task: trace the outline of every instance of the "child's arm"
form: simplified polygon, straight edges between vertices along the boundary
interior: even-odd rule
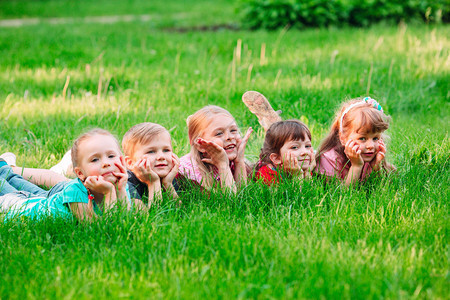
[[[345,149],[344,151],[348,159],[350,160],[351,166],[347,175],[344,182],[345,186],[349,186],[354,183],[359,181],[364,164],[364,162],[361,156],[361,151],[356,143],[349,139],[345,145]]]
[[[254,130],[250,127],[247,131],[243,139],[239,139],[237,143],[237,156],[234,162],[235,162],[235,168],[234,179],[237,185],[238,186],[242,186],[246,184],[248,175],[247,172],[245,161],[245,150],[248,140],[250,136],[253,131]]]
[[[297,157],[290,150],[283,159],[282,163],[283,169],[287,171],[294,176],[301,178],[303,178],[303,173],[304,173],[300,165]]]
[[[128,200],[128,197],[126,189],[128,180],[128,175],[126,170],[124,166],[125,164],[123,157],[122,155],[120,158],[121,164],[115,164],[116,166],[119,170],[119,172],[113,174],[118,178],[117,187],[117,198],[118,196],[120,202],[130,210],[131,208],[131,204]]]
[[[386,153],[386,147],[383,140],[381,138],[379,142],[379,147],[378,152],[376,156],[372,162],[370,163],[374,171],[379,171],[381,168],[381,164],[385,157]]]
[[[173,181],[178,172],[179,166],[180,165],[179,158],[173,152],[172,154],[172,160],[173,166],[169,173],[166,177],[162,178],[162,184],[167,192],[171,194],[173,198],[177,198],[179,196],[178,195],[173,185]]]
[[[77,202],[69,203],[70,209],[72,213],[79,221],[83,221],[88,220],[90,221],[96,218],[97,216],[94,211],[93,208],[93,204],[92,199],[89,199],[87,204],[85,203]]]
[[[85,180],[84,185],[88,191],[88,202],[84,203],[86,196],[85,191],[83,192],[68,193],[65,197],[70,197],[72,201],[69,201],[69,207],[72,213],[79,221],[83,221],[87,220],[90,221],[98,217],[94,210],[94,200],[98,203],[103,203],[104,209],[105,211],[114,207],[117,202],[116,192],[113,184],[104,180],[102,176],[90,176]],[[83,198],[78,200],[79,196]]]
[[[64,181],[68,181],[69,179],[62,175],[46,169],[24,168],[12,166],[12,170],[17,174],[21,175],[25,179],[37,185],[49,187],[52,187],[58,183]]]
[[[305,170],[303,175],[305,179],[311,179],[312,177],[312,173],[316,166],[316,160],[314,151],[312,147],[311,148],[311,152],[310,157],[311,161],[309,167]]]
[[[145,157],[136,162],[131,168],[136,177],[142,182],[147,185],[148,191],[148,208],[156,201],[162,199],[161,190],[161,181],[158,175],[151,168],[151,164]]]
[[[117,196],[115,188],[113,184],[105,180],[104,180],[102,176],[90,176],[86,178],[84,183],[85,187],[93,194],[95,199],[103,200],[104,208],[105,211],[113,208],[117,203]]]
[[[221,186],[229,188],[234,192],[236,192],[236,187],[234,178],[230,168],[229,163],[228,157],[224,149],[215,143],[199,138],[196,142],[197,147],[204,150],[209,156],[208,158],[202,158],[202,162],[214,165],[218,170],[219,173]]]

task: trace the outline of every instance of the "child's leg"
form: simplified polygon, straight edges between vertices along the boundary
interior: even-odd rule
[[[6,172],[3,171],[4,167],[1,167],[0,170],[0,196],[16,192],[17,190],[16,188],[10,185],[6,178],[7,176]]]
[[[29,168],[11,167],[15,174],[21,174],[25,180],[27,180],[37,185],[51,187],[55,185],[60,182],[68,181],[69,179],[62,175],[46,169],[37,169]]]
[[[26,180],[20,175],[14,173],[11,167],[6,165],[0,168],[1,188],[0,194],[3,195],[8,193],[12,193],[18,191],[25,191],[30,193],[36,196],[45,196],[47,192],[41,188],[34,184]]]
[[[13,192],[15,193],[11,193],[4,195],[0,196],[0,212],[2,213],[6,213],[11,210],[14,209],[18,209],[29,200],[29,196],[27,193],[21,192]]]
[[[261,93],[254,91],[247,91],[242,95],[242,100],[252,113],[256,115],[261,126],[262,126],[266,132],[272,124],[282,120],[278,113],[274,111],[267,99]]]

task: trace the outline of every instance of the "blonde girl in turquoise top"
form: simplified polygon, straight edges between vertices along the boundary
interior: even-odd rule
[[[127,185],[128,176],[118,142],[112,134],[102,129],[93,129],[79,137],[74,143],[72,150],[72,161],[77,178],[67,183],[61,191],[48,197],[34,197],[29,194],[21,192],[10,193],[0,197],[0,212],[6,213],[5,220],[21,216],[26,216],[39,219],[44,216],[69,217],[75,216],[79,220],[89,220],[118,205],[131,208],[131,203]]]

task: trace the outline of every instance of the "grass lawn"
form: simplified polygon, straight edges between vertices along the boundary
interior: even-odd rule
[[[318,180],[302,183],[288,181],[275,190],[253,183],[234,196],[219,193],[182,195],[183,207],[176,207],[167,199],[163,205],[144,215],[117,213],[88,225],[55,220],[0,224],[0,298],[207,298],[448,298],[449,290],[449,115],[450,26],[377,26],[367,29],[310,29],[303,31],[267,31],[191,30],[203,25],[238,24],[234,9],[238,1],[145,1],[76,1],[42,1],[0,1],[0,18],[72,17],[68,23],[52,24],[44,20],[36,25],[0,28],[0,151],[16,152],[20,166],[47,168],[58,162],[77,135],[92,127],[103,127],[121,137],[133,124],[145,121],[160,123],[171,131],[175,152],[181,156],[189,150],[185,121],[188,115],[207,104],[223,106],[234,115],[243,132],[251,125],[256,130],[248,145],[248,160],[255,162],[264,136],[255,118],[240,101],[246,90],[258,90],[267,96],[275,108],[283,111],[283,118],[299,118],[311,128],[315,149],[326,134],[337,106],[345,99],[368,95],[378,100],[392,117],[388,158],[399,170],[385,178],[373,178],[364,186],[346,190],[335,183],[325,185]],[[87,22],[81,17],[120,14],[152,15],[150,20],[104,24]]]

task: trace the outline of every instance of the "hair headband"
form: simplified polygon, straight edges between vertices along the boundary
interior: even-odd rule
[[[384,112],[380,104],[374,99],[370,97],[365,97],[364,99],[360,101],[352,104],[344,110],[343,114],[341,115],[340,122],[340,132],[343,132],[343,128],[342,124],[344,116],[353,108],[367,103],[371,105],[374,108],[382,112]]]

